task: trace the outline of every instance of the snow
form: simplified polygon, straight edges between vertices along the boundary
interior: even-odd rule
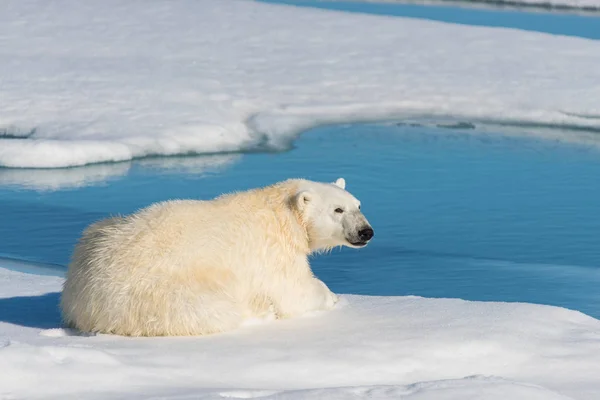
[[[284,148],[302,131],[320,124],[389,119],[449,118],[461,121],[496,123],[529,127],[550,127],[553,134],[539,133],[543,137],[595,146],[599,141],[592,132],[600,129],[600,85],[600,45],[598,41],[505,29],[464,26],[424,20],[336,12],[244,1],[196,0],[71,1],[5,0],[0,21],[0,166],[49,168],[128,160],[146,156],[249,151],[255,149]],[[556,133],[558,126],[571,131]]]
[[[556,307],[521,303],[480,302],[416,297],[372,297],[343,294],[336,309],[291,320],[282,320],[250,325],[225,334],[200,337],[129,338],[107,335],[81,335],[61,327],[57,304],[63,278],[59,276],[30,274],[0,268],[0,371],[0,399],[150,399],[257,399],[290,400],[324,398],[331,399],[484,400],[553,400],[564,399],[591,400],[600,397],[600,321],[578,312]],[[28,263],[1,259],[0,266],[7,267]]]

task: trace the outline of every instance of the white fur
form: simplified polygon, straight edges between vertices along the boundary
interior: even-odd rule
[[[61,298],[63,318],[68,326],[84,331],[136,336],[180,335],[198,335],[228,331],[251,321],[295,317],[311,311],[332,309],[338,299],[325,284],[313,275],[307,257],[312,252],[341,245],[353,246],[347,241],[369,224],[358,209],[359,201],[344,189],[346,181],[339,179],[333,184],[296,179],[249,191],[224,195],[210,201],[178,200],[155,204],[129,216],[112,218],[95,223],[86,229],[75,249]],[[345,208],[343,213],[335,212],[336,208]]]

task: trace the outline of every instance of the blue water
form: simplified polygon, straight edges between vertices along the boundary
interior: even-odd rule
[[[292,151],[278,154],[251,154],[240,156],[205,157],[148,160],[102,166],[114,175],[111,179],[79,188],[44,191],[22,188],[17,182],[30,185],[53,181],[66,171],[30,171],[22,175],[8,175],[15,170],[0,170],[0,182],[10,177],[14,185],[0,187],[0,255],[65,265],[78,235],[87,224],[111,214],[132,212],[153,202],[174,198],[210,198],[224,192],[254,187],[297,176],[318,180],[331,181],[342,175],[347,181],[347,189],[361,199],[364,211],[375,228],[376,237],[365,250],[344,249],[313,259],[314,271],[337,292],[379,295],[416,295],[480,300],[523,301],[566,306],[600,318],[600,247],[600,187],[596,184],[600,171],[600,150],[498,135],[389,124],[324,127],[305,133]],[[207,163],[224,164],[207,172],[201,168]],[[93,178],[96,167],[77,168],[84,177],[86,169]]]
[[[273,3],[315,8],[380,15],[397,16],[424,19],[476,26],[501,27],[510,28],[594,39],[600,39],[600,14],[587,15],[507,10],[413,4],[391,3],[377,3],[354,1],[285,0],[259,0],[266,3]]]

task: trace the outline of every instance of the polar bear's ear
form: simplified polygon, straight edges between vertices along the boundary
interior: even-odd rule
[[[313,194],[308,190],[304,190],[297,192],[293,199],[294,205],[300,210],[304,210],[307,205],[307,204],[311,202],[313,198]]]
[[[337,186],[342,189],[345,189],[346,184],[345,179],[340,177],[333,183]]]

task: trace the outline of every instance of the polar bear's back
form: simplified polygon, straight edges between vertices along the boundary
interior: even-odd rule
[[[65,321],[68,325],[86,331],[111,333],[134,336],[147,335],[179,335],[202,334],[231,328],[243,311],[232,306],[234,300],[221,288],[234,286],[231,281],[235,278],[228,270],[210,265],[211,260],[205,246],[196,246],[195,250],[206,256],[196,261],[201,265],[191,265],[193,255],[187,250],[189,223],[208,221],[215,217],[210,204],[177,201],[154,205],[131,216],[110,218],[90,225],[84,232],[75,249],[61,298],[61,305]],[[202,312],[202,304],[211,304],[210,324],[205,320],[209,317]],[[193,209],[202,212],[193,216]]]
[[[61,299],[61,306],[66,324],[82,330],[137,336],[142,335],[179,335],[202,334],[228,330],[238,325],[249,311],[243,306],[250,301],[241,297],[253,295],[242,282],[250,282],[257,279],[246,274],[268,269],[268,264],[287,263],[290,235],[293,225],[289,215],[276,209],[283,196],[280,189],[272,188],[259,192],[253,191],[223,196],[212,201],[178,200],[158,203],[126,217],[114,217],[90,225],[84,232],[75,249]]]

